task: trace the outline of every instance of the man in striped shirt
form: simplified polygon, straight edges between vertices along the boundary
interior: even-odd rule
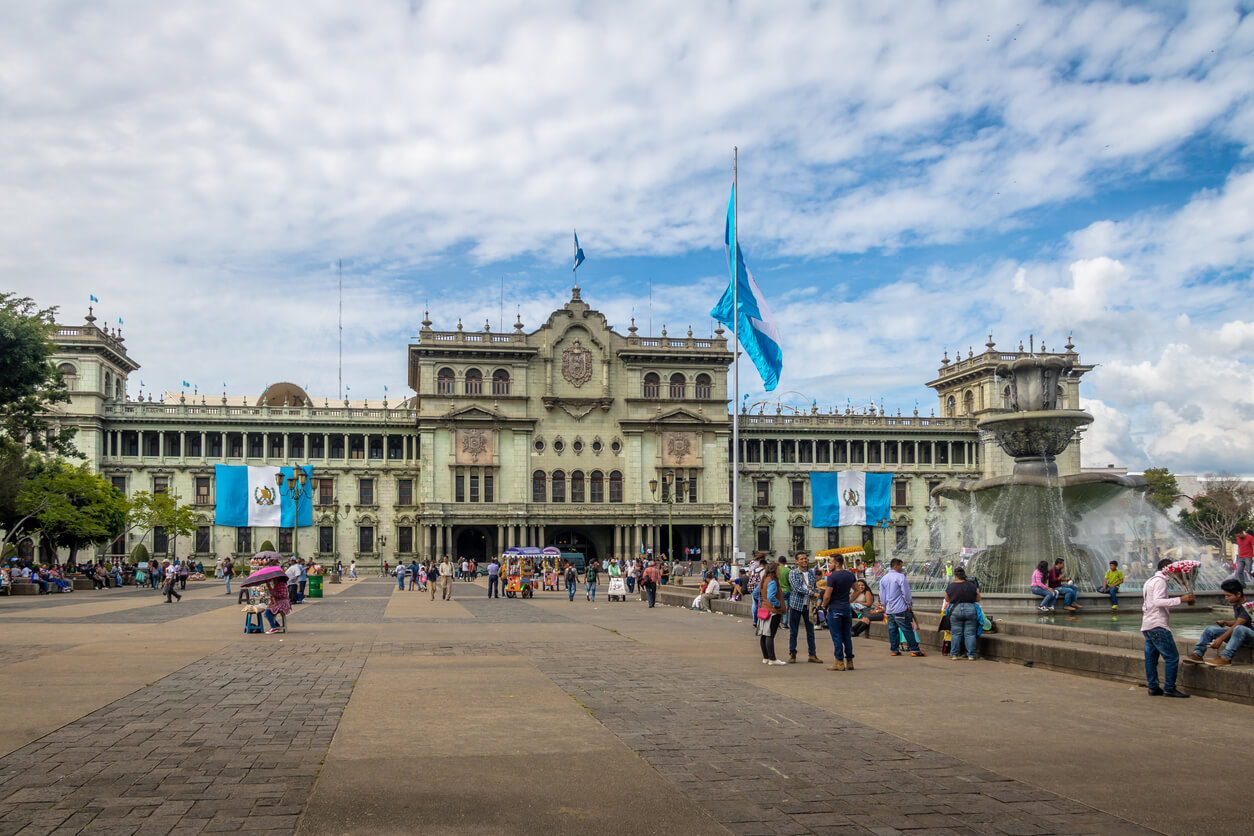
[[[814,627],[809,614],[811,600],[817,598],[816,581],[813,570],[809,568],[808,555],[804,553],[798,553],[795,558],[795,566],[789,572],[788,616],[789,632],[789,663],[795,663],[799,628],[804,622],[808,649],[808,662],[821,664],[822,660],[817,657],[816,650]]]

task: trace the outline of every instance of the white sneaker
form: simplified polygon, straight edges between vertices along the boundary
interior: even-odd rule
[[[770,660],[766,659],[762,659],[763,664],[769,664],[770,662]]]
[[[767,663],[774,666],[786,666],[787,662],[783,660],[776,659],[775,660],[771,660]]]

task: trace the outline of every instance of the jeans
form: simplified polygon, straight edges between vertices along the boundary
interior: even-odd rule
[[[1057,596],[1055,592],[1045,587],[1037,586],[1032,586],[1030,591],[1034,594],[1042,598],[1041,608],[1051,608],[1054,606]]]
[[[1233,628],[1233,632],[1226,643],[1221,655],[1231,661],[1234,657],[1237,650],[1246,642],[1254,642],[1254,629],[1240,625]],[[1204,631],[1201,638],[1194,649],[1194,653],[1200,656],[1204,655],[1207,646],[1226,632],[1228,628],[1217,626],[1209,626]]]
[[[900,613],[885,613],[889,636],[891,652],[899,652],[901,643],[905,643],[909,652],[913,653],[920,652],[917,636],[913,629],[910,610]]]
[[[827,624],[833,643],[836,661],[850,660],[854,659],[852,640],[852,628],[853,614],[851,609],[827,609]]]
[[[1170,691],[1175,690],[1179,661],[1179,655],[1171,631],[1165,628],[1155,628],[1142,632],[1145,639],[1145,648],[1144,648],[1147,684],[1151,689],[1160,687],[1157,669],[1159,657],[1163,657],[1165,670],[1165,690]]]
[[[298,602],[302,603],[306,596],[306,592],[307,580],[301,579],[298,583]]]
[[[397,575],[398,589],[403,591],[404,587],[405,575],[402,573]]]
[[[635,582],[635,578],[630,576],[625,579],[626,588],[629,594],[634,593]]]
[[[172,599],[176,598],[181,600],[181,596],[176,588],[176,580],[172,579],[168,583],[165,588],[166,594],[166,602],[172,602]]]
[[[809,656],[813,657],[817,655],[816,648],[814,627],[809,617],[808,609],[789,609],[788,615],[789,635],[789,656],[795,656],[797,648],[797,640],[800,626],[804,623]]]
[[[964,645],[966,656],[971,659],[976,658],[977,652],[978,620],[975,603],[957,603],[950,607],[951,637],[951,656],[956,658],[963,655]]]
[[[769,622],[769,635],[759,636],[763,659],[768,660],[776,660],[775,645],[775,637],[782,620],[782,615],[778,614],[771,614]]]
[[[1118,586],[1110,587],[1104,586],[1098,589],[1098,592],[1106,592],[1109,596],[1113,608],[1118,606]]]
[[[1248,586],[1251,582],[1251,572],[1254,571],[1254,558],[1246,558],[1238,557],[1236,560],[1235,578],[1243,584]]]
[[[1056,595],[1063,598],[1063,607],[1075,605],[1078,594],[1078,588],[1072,584],[1061,584],[1056,590]]]
[[[595,601],[598,582],[586,582],[586,593],[588,601]]]
[[[494,597],[499,598],[499,576],[489,575],[488,578],[488,597],[492,599]]]
[[[649,608],[653,608],[655,606],[656,598],[656,585],[652,585],[644,584]]]
[[[224,578],[225,582],[225,594],[231,594],[231,581],[232,579],[229,575]]]
[[[273,613],[269,609],[263,610],[263,614],[271,629],[278,629],[278,623]]]
[[[576,591],[576,582],[567,580],[566,582],[566,589],[568,593],[568,600],[572,602]]]

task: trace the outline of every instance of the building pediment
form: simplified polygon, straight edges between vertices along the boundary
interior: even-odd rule
[[[663,428],[698,425],[704,426],[719,423],[725,424],[729,423],[725,418],[720,421],[716,421],[708,416],[685,407],[673,407],[648,418],[630,419],[625,419],[620,422],[622,426],[627,426]]]
[[[494,412],[475,406],[458,409],[454,409],[445,414],[445,418],[450,420],[465,421],[493,421],[498,420],[502,417]]]
[[[581,398],[554,396],[543,396],[542,401],[547,410],[560,409],[576,420],[581,420],[598,408],[603,412],[609,412],[612,406],[614,398],[610,397]]]

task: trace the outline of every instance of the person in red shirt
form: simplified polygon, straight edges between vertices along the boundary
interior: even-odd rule
[[[1237,533],[1235,540],[1238,548],[1235,573],[1235,578],[1244,585],[1249,585],[1254,579],[1251,574],[1254,569],[1254,537],[1249,530],[1242,530]]]

